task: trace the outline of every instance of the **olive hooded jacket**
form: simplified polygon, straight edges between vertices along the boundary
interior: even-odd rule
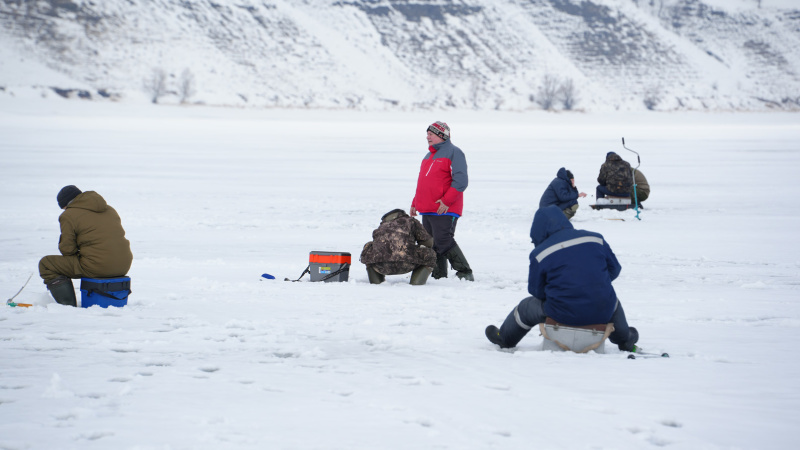
[[[78,256],[82,268],[89,274],[104,274],[104,276],[125,276],[132,265],[132,253],[118,214],[99,194],[93,191],[87,191],[80,194],[71,201],[59,217],[61,232],[58,248],[63,256]]]

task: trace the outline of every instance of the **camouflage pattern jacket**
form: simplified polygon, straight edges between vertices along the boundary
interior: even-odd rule
[[[433,239],[420,223],[402,210],[396,209],[383,216],[381,225],[373,231],[373,241],[366,243],[360,256],[360,261],[364,264],[372,267],[378,272],[385,275],[393,275],[407,273],[419,266],[423,265],[433,268],[436,263],[436,252],[432,249]]]
[[[631,191],[633,183],[632,176],[632,169],[629,163],[625,161],[615,153],[611,152],[606,156],[606,161],[601,167],[599,175],[597,179],[598,183],[602,186],[606,186],[611,192],[619,194],[626,197]]]

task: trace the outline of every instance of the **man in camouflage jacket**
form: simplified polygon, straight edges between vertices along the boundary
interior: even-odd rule
[[[605,163],[601,167],[597,180],[599,184],[596,189],[596,198],[602,198],[606,196],[623,197],[630,197],[633,181],[632,176],[632,169],[629,163],[625,161],[617,154],[613,152],[608,152]]]
[[[404,274],[413,271],[412,275],[411,284],[424,284],[436,263],[436,253],[432,248],[434,240],[418,221],[412,218],[401,209],[395,209],[382,217],[380,226],[373,231],[373,240],[365,244],[360,257],[360,261],[367,266],[368,275],[371,283],[378,284],[384,281],[386,275]]]

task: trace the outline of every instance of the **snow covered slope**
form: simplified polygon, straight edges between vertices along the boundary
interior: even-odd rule
[[[451,108],[522,110],[546,107],[594,110],[688,109],[743,110],[800,108],[800,7],[788,0],[589,0],[352,0],[257,1],[253,0],[107,0],[100,2],[76,0],[0,0],[0,95],[39,95],[72,97],[147,100],[153,95],[145,86],[159,70],[166,74],[165,91],[158,102],[180,102],[182,73],[192,74],[194,91],[187,101],[211,104],[327,108],[390,109]],[[573,104],[566,107],[557,89],[572,85]],[[45,66],[49,69],[30,73],[30,65]],[[62,76],[56,83],[50,71]]]

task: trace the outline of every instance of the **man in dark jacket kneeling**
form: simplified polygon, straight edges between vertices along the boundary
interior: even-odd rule
[[[563,167],[558,170],[556,178],[550,183],[540,199],[539,208],[554,205],[558,207],[570,221],[575,214],[578,208],[578,197],[586,197],[587,193],[579,192],[575,185],[574,176],[570,171]]]
[[[629,163],[623,160],[619,155],[614,152],[608,152],[605,161],[602,165],[597,180],[599,184],[596,189],[596,198],[599,199],[607,196],[618,197],[629,197],[631,194],[631,189],[633,185],[633,178],[632,169]]]
[[[118,214],[99,194],[93,191],[83,192],[74,185],[63,187],[57,196],[58,206],[65,211],[59,217],[61,232],[58,247],[61,255],[51,255],[43,257],[39,263],[40,275],[54,299],[60,304],[78,306],[71,278],[111,278],[125,276],[132,265],[132,253]]]
[[[634,351],[638,336],[637,329],[629,327],[621,304],[618,300],[611,282],[620,274],[621,267],[609,245],[600,234],[582,230],[576,230],[558,207],[549,206],[538,210],[535,214],[531,230],[531,237],[535,247],[530,256],[528,291],[532,296],[524,299],[511,312],[499,329],[494,324],[486,328],[486,335],[489,340],[503,348],[514,348],[531,328],[545,321],[548,317],[567,326],[580,326],[613,322],[614,330],[608,338],[623,351]]]
[[[437,257],[433,248],[433,238],[416,219],[411,217],[401,209],[396,209],[382,216],[380,226],[373,231],[373,240],[365,244],[360,257],[360,261],[367,266],[367,271],[370,283],[379,284],[385,280],[385,275],[394,275],[412,272],[410,284],[415,285],[425,285],[436,263]]]

